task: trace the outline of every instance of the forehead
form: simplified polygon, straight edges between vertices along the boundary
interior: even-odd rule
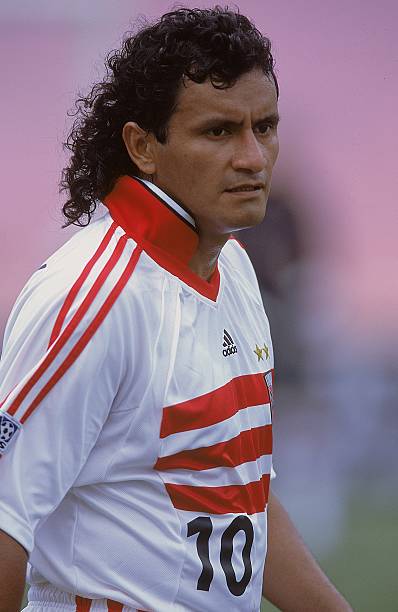
[[[241,76],[232,87],[224,89],[216,89],[209,80],[202,83],[196,83],[187,79],[181,86],[177,98],[177,104],[174,116],[177,121],[197,121],[206,120],[207,117],[216,115],[222,117],[226,116],[231,120],[240,121],[248,112],[252,115],[261,115],[276,112],[277,108],[277,99],[276,88],[271,76],[267,76],[258,68]]]

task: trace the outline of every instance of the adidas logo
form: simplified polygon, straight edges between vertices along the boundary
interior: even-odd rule
[[[223,356],[226,357],[233,354],[237,353],[237,348],[230,334],[224,329]]]

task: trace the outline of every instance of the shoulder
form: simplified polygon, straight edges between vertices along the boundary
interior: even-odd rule
[[[261,300],[258,282],[255,271],[248,254],[242,243],[232,235],[225,245],[220,256],[220,261],[228,273],[232,274],[236,281],[240,281],[248,290],[256,295],[257,299]]]
[[[123,230],[114,223],[108,214],[79,231],[40,266],[32,275],[18,297],[12,311],[7,324],[4,339],[5,346],[24,340],[30,335],[34,335],[36,344],[41,353],[72,321],[88,326],[100,317],[102,323],[121,293],[124,284],[128,279],[131,260],[137,244],[126,237]]]

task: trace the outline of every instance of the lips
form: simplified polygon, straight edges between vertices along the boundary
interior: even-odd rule
[[[262,189],[264,185],[260,184],[252,184],[254,185],[248,184],[241,184],[243,185],[238,185],[232,188],[226,190],[226,191],[231,193],[238,192],[249,192],[258,191]]]

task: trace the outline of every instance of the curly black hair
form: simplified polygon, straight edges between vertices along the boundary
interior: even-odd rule
[[[117,178],[123,175],[139,175],[139,171],[128,155],[122,137],[123,125],[129,121],[136,121],[142,129],[154,134],[159,142],[166,143],[168,122],[175,109],[178,92],[184,77],[200,84],[209,78],[215,88],[230,88],[240,76],[257,67],[274,80],[278,97],[279,89],[275,74],[270,40],[261,34],[247,17],[216,5],[213,9],[195,9],[183,8],[164,14],[155,24],[143,26],[137,33],[126,35],[120,49],[109,53],[106,62],[107,73],[104,80],[94,85],[87,96],[78,98],[75,111],[71,114],[76,116],[71,130],[64,145],[72,153],[69,165],[62,172],[60,191],[68,191],[69,197],[62,209],[66,220],[65,227],[71,224],[83,226],[89,223],[97,205],[112,189]]]

